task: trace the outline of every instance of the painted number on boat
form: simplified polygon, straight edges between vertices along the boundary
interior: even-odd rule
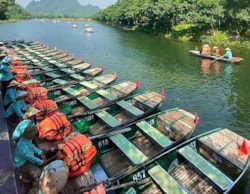
[[[134,175],[133,176],[133,181],[139,181],[145,178],[146,176],[145,170],[143,170],[138,172]]]
[[[69,106],[70,104],[71,106],[77,104],[77,101],[75,100],[73,100],[69,102]]]
[[[93,120],[94,119],[94,115],[88,115],[90,116],[86,116],[86,120],[89,121]]]
[[[109,140],[108,139],[104,139],[100,141],[98,141],[98,147],[101,148],[105,146],[109,145]]]
[[[55,92],[54,90],[54,95],[60,95],[61,94],[60,90],[56,90]]]
[[[49,81],[51,82],[47,82],[46,85],[49,86],[50,86],[54,84],[53,81]]]

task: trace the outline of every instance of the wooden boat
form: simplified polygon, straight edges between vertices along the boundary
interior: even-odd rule
[[[78,115],[80,114],[72,115],[68,115],[67,117],[71,124],[74,132],[78,132],[87,134],[88,136],[92,136],[111,133],[115,131],[149,115],[153,113],[158,110],[161,106],[164,100],[164,98],[161,93],[159,93],[152,91],[145,91],[145,92],[137,94],[130,96],[111,105],[102,109],[97,109],[96,111],[92,111],[87,115]],[[38,139],[36,141],[38,146],[43,150],[48,151],[51,147],[55,147],[62,141],[46,141]]]
[[[94,32],[92,28],[89,24],[85,24],[84,28],[85,32],[91,33]]]
[[[250,142],[243,137],[228,129],[218,128],[192,138],[163,153],[158,155],[152,159],[129,169],[126,165],[122,168],[124,160],[120,160],[116,163],[119,169],[124,169],[128,168],[123,174],[119,174],[115,177],[109,178],[113,167],[108,169],[105,173],[107,179],[99,180],[104,184],[106,192],[111,191],[118,193],[190,193],[194,194],[207,193],[228,193],[246,172],[249,167],[249,148],[248,146]],[[132,161],[142,160],[143,157],[139,157],[139,152],[141,156],[142,152],[127,144],[118,141],[119,135],[110,137],[110,141],[121,147],[128,156],[129,152]],[[98,175],[97,169],[94,165],[91,170],[96,178]],[[110,159],[105,162],[106,166],[112,160],[116,159],[114,156],[110,156]],[[79,193],[84,190],[79,191]]]
[[[116,130],[112,136],[111,133],[104,138],[101,135],[99,139],[98,136],[90,136],[90,138],[97,149],[98,158],[91,168],[92,173],[91,180],[99,181],[125,174],[135,167],[144,163],[175,146],[177,144],[189,138],[195,129],[197,123],[194,122],[196,116],[182,109],[175,108],[173,109],[165,110],[152,115],[130,124],[124,128]],[[81,187],[89,188],[89,185],[84,184],[82,185],[77,185],[74,183],[79,183],[83,176],[81,176],[67,182],[62,192],[65,193],[70,193],[72,192],[81,193]],[[166,127],[172,130],[172,134],[166,131]]]
[[[152,113],[162,106],[164,100],[164,96],[160,93],[153,91],[145,91],[145,92],[133,95],[128,97],[123,100],[121,100],[103,110],[99,110],[91,115],[84,117],[78,116],[80,115],[73,116],[74,120],[70,119],[73,117],[68,117],[72,122],[73,127],[74,125],[75,130],[80,131],[83,133],[87,132],[91,135],[96,135],[106,133],[116,129],[127,125]],[[85,122],[84,129],[82,127]]]
[[[56,89],[56,91],[53,87],[53,90],[49,89],[48,91],[48,95],[49,99],[53,99],[57,103],[59,104],[67,102],[70,106],[74,105],[75,102],[76,104],[76,98],[84,97],[95,91],[108,85],[114,82],[117,78],[117,74],[115,73],[113,74],[107,74],[95,77],[93,79],[81,81],[76,83],[73,85],[69,85],[65,87],[61,87],[60,89]],[[64,80],[60,80],[60,82],[58,79],[52,81],[55,82],[63,84]]]
[[[200,51],[195,50],[191,50],[189,51],[190,53],[191,54],[195,56],[206,58],[216,60],[223,62],[233,63],[237,63],[243,61],[244,59],[240,57],[234,57],[231,59],[224,58],[221,56],[205,55],[200,53]]]
[[[137,87],[136,83],[129,81],[124,81],[119,83],[107,86],[97,90],[92,87],[93,88],[86,87],[86,90],[88,90],[89,95],[77,97],[73,97],[69,99],[59,103],[59,108],[64,109],[71,110],[71,112],[67,111],[67,113],[73,116],[74,115],[80,115],[82,116],[91,114],[94,111],[111,105],[115,103],[120,100],[125,98],[132,94],[138,87]],[[96,78],[93,78],[93,81],[89,82],[88,83],[93,86],[96,84]],[[100,79],[99,78],[98,85],[94,88],[99,88],[103,86],[99,84]],[[87,84],[84,85],[87,86]]]

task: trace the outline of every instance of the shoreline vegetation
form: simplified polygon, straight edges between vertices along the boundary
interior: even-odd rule
[[[200,0],[195,1],[181,0],[176,1],[162,0],[146,0],[142,2],[141,0],[118,0],[115,4],[111,5],[103,10],[96,12],[88,6],[88,16],[84,16],[69,14],[58,12],[44,12],[43,5],[47,2],[41,1],[35,6],[37,11],[33,12],[22,8],[12,0],[5,0],[5,3],[0,10],[0,23],[21,21],[23,19],[32,19],[37,18],[44,19],[48,18],[51,19],[83,21],[93,22],[94,21],[128,31],[139,31],[173,40],[189,42],[195,42],[203,44],[211,44],[223,47],[250,49],[250,8],[249,1],[243,0],[234,1],[228,0],[212,0],[208,1]],[[77,1],[73,0],[76,4],[74,9],[79,8]],[[83,6],[80,12],[86,12]],[[38,13],[37,9],[38,4],[40,8]],[[59,6],[57,11],[61,10]]]
[[[215,31],[213,35],[206,34],[206,35],[199,34],[195,35],[190,39],[185,36],[177,36],[172,33],[165,34],[152,32],[148,31],[150,32],[144,32],[150,34],[157,36],[160,36],[167,39],[186,42],[196,42],[201,44],[204,43],[213,44],[218,46],[236,48],[243,48],[250,49],[250,39],[246,37],[242,37],[238,35],[233,36],[224,32],[220,31]],[[48,18],[52,20],[55,19],[69,21],[93,22],[96,22],[115,27],[121,30],[128,31],[143,31],[137,28],[139,27],[135,25],[131,26],[113,24],[106,22],[99,21],[92,18]],[[12,23],[22,21],[26,21],[22,19],[11,19],[9,20],[0,20],[0,24],[8,23]],[[34,19],[49,19],[47,18],[31,18]],[[199,38],[202,36],[203,40]],[[26,19],[29,20],[31,19]]]

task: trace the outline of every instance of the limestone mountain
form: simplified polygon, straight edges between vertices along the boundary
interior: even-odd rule
[[[39,16],[58,17],[89,17],[97,13],[102,10],[97,6],[87,5],[83,6],[79,4],[78,0],[41,0],[39,1],[33,1],[29,3],[26,7],[26,9],[30,11],[35,16]]]

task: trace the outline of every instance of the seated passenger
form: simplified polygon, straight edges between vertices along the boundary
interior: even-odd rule
[[[214,46],[212,51],[211,55],[216,56],[220,56],[219,52],[219,48],[216,46]]]
[[[225,58],[232,59],[232,52],[230,48],[226,48],[226,50],[225,48],[226,52],[223,56]]]
[[[25,182],[30,182],[35,180],[39,180],[42,171],[41,168],[45,165],[47,164],[47,160],[45,156],[42,151],[33,144],[32,141],[35,137],[37,133],[37,129],[34,125],[31,125],[27,126],[21,138],[18,142],[15,151],[13,161],[13,165],[15,169],[17,169],[20,174],[20,179]]]

